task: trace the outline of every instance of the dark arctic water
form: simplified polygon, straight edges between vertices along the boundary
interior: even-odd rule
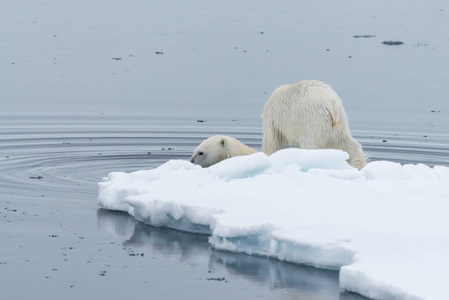
[[[157,167],[170,159],[187,159],[202,140],[214,134],[230,135],[259,150],[262,143],[260,116],[264,102],[276,86],[305,79],[323,80],[333,86],[343,99],[353,134],[372,160],[389,160],[401,163],[420,163],[449,166],[449,35],[449,8],[446,2],[436,1],[363,1],[285,1],[281,4],[275,1],[201,1],[176,3],[168,1],[80,1],[75,5],[66,1],[23,1],[7,0],[2,2],[0,14],[0,298],[9,299],[307,299],[361,299],[356,295],[340,292],[337,272],[315,269],[264,258],[215,251],[208,246],[207,237],[147,226],[122,213],[100,210],[96,202],[98,182],[111,171],[133,171]],[[385,40],[402,41],[400,47],[381,44]]]

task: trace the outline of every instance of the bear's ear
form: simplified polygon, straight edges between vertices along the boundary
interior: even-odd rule
[[[223,137],[220,141],[221,146],[224,147],[225,147],[226,143],[226,141]]]

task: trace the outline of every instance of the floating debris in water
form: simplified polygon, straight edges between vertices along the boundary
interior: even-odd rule
[[[401,41],[383,41],[382,44],[387,45],[403,45],[403,42]]]
[[[354,35],[353,38],[372,38],[376,37],[376,35]]]
[[[227,282],[225,278],[224,277],[222,278],[206,278],[206,280],[211,281],[223,281]]]

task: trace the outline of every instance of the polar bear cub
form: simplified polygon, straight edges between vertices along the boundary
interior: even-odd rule
[[[290,145],[305,149],[340,149],[349,153],[349,165],[361,169],[366,165],[366,157],[361,146],[351,135],[346,114],[341,99],[331,87],[323,82],[312,80],[303,80],[298,83],[280,86],[271,94],[264,107],[262,117],[263,132],[262,151],[269,155]]]
[[[225,136],[217,135],[218,136],[213,136],[205,140],[194,150],[194,155],[190,158],[190,162],[194,164],[199,165],[202,167],[208,167],[221,161],[225,159],[230,158],[236,156],[248,155],[258,152],[254,149],[249,147],[241,142],[235,138],[229,136]]]

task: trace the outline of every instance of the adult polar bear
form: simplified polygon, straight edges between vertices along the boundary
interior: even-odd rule
[[[352,136],[349,129],[348,120],[341,99],[331,87],[323,82],[312,80],[304,80],[294,84],[280,86],[271,94],[264,107],[262,116],[263,124],[263,132],[262,151],[269,155],[290,145],[305,149],[340,149],[349,153],[349,165],[361,169],[366,165],[366,157],[361,146]]]

